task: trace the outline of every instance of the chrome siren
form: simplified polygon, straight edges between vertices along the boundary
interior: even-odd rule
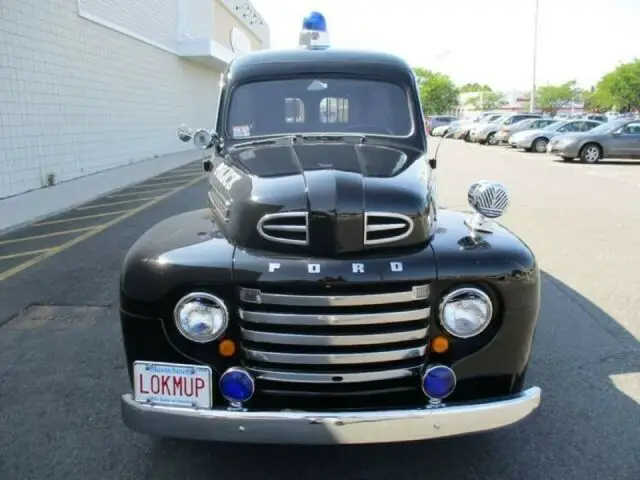
[[[497,182],[487,181],[480,181],[471,185],[468,192],[468,203],[476,212],[471,219],[467,222],[467,226],[471,229],[472,233],[492,233],[491,220],[501,217],[507,211],[509,204],[509,197],[506,188],[501,184]]]

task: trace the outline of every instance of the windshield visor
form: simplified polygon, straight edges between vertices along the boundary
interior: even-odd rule
[[[254,82],[237,86],[232,92],[226,118],[226,134],[233,139],[244,139],[261,136],[289,134],[334,133],[344,133],[382,135],[398,137],[407,137],[413,133],[413,113],[407,91],[398,85],[382,81],[339,78],[295,78],[291,79]]]

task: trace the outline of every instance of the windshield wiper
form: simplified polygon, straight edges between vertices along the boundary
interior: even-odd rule
[[[367,137],[361,134],[324,134],[319,133],[315,134],[306,134],[300,135],[300,139],[307,141],[311,140],[330,141],[337,141],[354,140],[360,143],[364,143]]]
[[[295,134],[285,135],[237,143],[229,147],[233,149],[240,148],[262,145],[274,145],[286,143],[294,144],[301,141],[340,141],[353,140],[359,143],[364,143],[367,137],[361,134],[329,134],[315,133],[313,134]]]
[[[230,148],[240,148],[261,145],[275,145],[273,144],[285,143],[282,141],[287,141],[287,143],[294,143],[298,140],[296,135],[284,135],[282,136],[272,137],[263,139],[259,139],[245,142],[237,143],[231,146]]]

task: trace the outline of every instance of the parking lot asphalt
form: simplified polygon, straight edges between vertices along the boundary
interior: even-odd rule
[[[200,162],[195,162],[161,174],[139,184],[122,189],[58,215],[31,224],[17,231],[0,237],[0,281],[5,280],[42,261],[95,235],[127,218],[139,213],[160,201],[197,182],[204,176]]]
[[[510,429],[480,435],[409,444],[320,448],[228,445],[147,438],[127,430],[120,421],[119,397],[128,387],[118,321],[118,281],[120,264],[126,251],[145,230],[166,217],[205,205],[206,193],[196,164],[126,189],[59,216],[42,221],[0,239],[0,339],[0,478],[13,480],[170,479],[340,479],[357,480],[422,479],[616,480],[640,478],[638,439],[640,428],[640,319],[638,236],[640,232],[640,167],[625,163],[593,166],[557,163],[552,158],[447,140],[440,148],[438,174],[440,202],[447,207],[467,210],[466,192],[470,182],[484,178],[503,181],[510,190],[512,205],[503,222],[534,248],[544,273],[543,302],[527,383],[542,386],[543,398],[539,413],[529,421]],[[161,179],[184,173],[173,185]]]

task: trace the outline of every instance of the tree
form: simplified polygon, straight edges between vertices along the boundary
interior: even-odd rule
[[[640,109],[640,58],[631,62],[619,65],[617,68],[603,76],[596,86],[594,91],[589,98],[589,103],[595,108],[601,110],[617,109],[622,112],[625,112]]]
[[[487,91],[480,91],[477,96],[472,97],[467,100],[466,104],[472,108],[477,111],[483,111],[496,109],[500,107],[504,104],[504,96],[500,93],[489,90]]]
[[[468,83],[459,88],[460,93],[465,93],[486,92],[490,92],[493,90],[489,86],[485,84],[473,83]]]
[[[575,80],[559,85],[546,85],[539,88],[536,93],[536,99],[537,107],[545,113],[554,114],[563,106],[567,103],[575,99],[577,94],[577,89]]]
[[[421,103],[423,110],[426,115],[431,115],[444,113],[453,110],[458,104],[458,90],[450,77],[444,74],[421,68],[414,68],[415,73],[418,85]]]

